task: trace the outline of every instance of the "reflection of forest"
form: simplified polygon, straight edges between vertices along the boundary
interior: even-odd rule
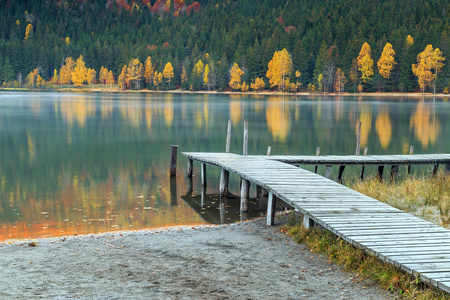
[[[41,94],[37,97],[27,93],[21,100],[0,110],[0,141],[1,145],[0,166],[0,225],[2,229],[0,239],[95,232],[117,229],[131,229],[179,224],[200,223],[202,219],[180,199],[175,206],[170,196],[167,172],[169,156],[168,149],[170,144],[178,144],[181,151],[224,151],[227,119],[231,118],[233,122],[231,152],[242,152],[242,123],[244,118],[249,119],[249,154],[264,153],[270,144],[275,154],[314,154],[317,146],[321,147],[323,154],[354,154],[356,121],[362,121],[361,146],[368,146],[372,154],[390,154],[403,153],[413,144],[417,153],[448,152],[450,110],[445,102],[428,103],[424,100],[407,104],[386,102],[381,105],[373,101],[348,101],[320,96],[306,99],[265,97],[240,97],[192,95],[87,95]],[[181,157],[178,180],[179,192],[186,189],[183,173],[184,161]]]

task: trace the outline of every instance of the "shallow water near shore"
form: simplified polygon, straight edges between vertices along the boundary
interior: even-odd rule
[[[195,165],[192,188],[184,175],[186,161],[180,152],[199,151],[223,152],[225,148],[227,119],[233,120],[231,152],[242,153],[243,119],[249,120],[249,154],[265,154],[268,146],[272,146],[272,154],[315,154],[316,147],[321,147],[321,155],[334,154],[354,154],[356,136],[355,123],[362,121],[361,147],[369,147],[369,154],[408,154],[410,144],[414,146],[414,153],[450,153],[450,103],[440,98],[358,97],[310,96],[291,97],[271,96],[185,94],[131,94],[0,93],[0,241],[17,239],[194,224],[225,223],[262,215],[265,211],[264,204],[253,203],[248,215],[239,215],[238,197],[221,200],[217,197],[219,173],[217,168],[207,167],[208,185],[206,191],[201,188],[199,180],[199,167]],[[177,178],[169,179],[170,143],[179,145]],[[239,195],[239,179],[231,175],[230,191]]]

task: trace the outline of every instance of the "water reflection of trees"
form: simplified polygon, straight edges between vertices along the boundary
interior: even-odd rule
[[[410,121],[410,128],[413,130],[415,139],[419,141],[423,147],[423,148],[427,149],[431,145],[435,145],[441,131],[441,127],[439,119],[435,116],[435,112],[432,108],[432,104],[428,104],[423,100],[418,103],[414,112],[411,116]]]
[[[266,111],[266,115],[267,125],[268,129],[272,135],[273,139],[277,141],[285,141],[290,133],[291,125],[290,111],[291,107],[288,102],[283,101],[282,99],[273,97],[269,97],[267,100]]]
[[[390,143],[392,134],[392,125],[387,110],[382,110],[384,111],[379,112],[376,119],[376,123],[375,126],[381,146],[383,149],[387,149]]]

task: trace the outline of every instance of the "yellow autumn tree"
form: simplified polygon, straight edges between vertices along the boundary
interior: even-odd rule
[[[264,90],[265,86],[265,82],[264,82],[263,78],[261,78],[257,77],[254,82],[251,83],[250,86],[252,90],[256,91],[260,91]]]
[[[181,80],[181,85],[182,89],[185,89],[187,86],[187,80],[188,82],[187,73],[185,66],[182,67]]]
[[[412,64],[412,70],[415,76],[418,77],[418,82],[424,93],[426,87],[430,85],[433,81],[434,87],[434,93],[435,91],[435,82],[437,75],[441,70],[443,66],[444,57],[442,57],[442,52],[437,48],[433,50],[433,46],[431,44],[426,47],[424,51],[420,53],[417,57],[417,64]]]
[[[112,71],[109,71],[107,78],[107,84],[111,85],[110,86],[110,89],[112,89],[112,85],[116,83],[115,82],[114,76]]]
[[[28,24],[26,28],[24,41],[28,40],[28,38],[30,38],[33,34],[33,28],[32,24]]]
[[[244,92],[248,92],[249,88],[249,86],[245,83],[247,82],[243,82],[241,88],[242,91]]]
[[[131,59],[128,66],[127,70],[126,79],[127,85],[130,86],[130,89],[135,88],[138,90],[140,89],[140,85],[142,78],[142,76],[146,73],[142,74],[143,69],[139,60],[140,59]]]
[[[124,65],[118,79],[118,85],[120,89],[125,90],[127,87],[126,79],[127,73],[127,65]]]
[[[107,68],[102,66],[99,74],[99,79],[101,82],[103,87],[106,83],[108,78],[108,70]]]
[[[78,87],[83,85],[82,84],[87,80],[87,69],[83,60],[83,58],[81,54],[80,56],[76,62],[74,69],[72,73],[72,82],[75,84],[73,85]]]
[[[379,72],[381,76],[387,79],[389,79],[391,75],[392,69],[393,69],[395,64],[397,64],[394,59],[395,54],[396,54],[392,47],[391,43],[386,43],[380,58],[377,63],[378,69]]]
[[[174,72],[172,64],[169,62],[167,62],[163,71],[163,75],[166,79],[169,84],[169,90],[170,88],[171,79],[174,77]]]
[[[369,44],[365,42],[362,47],[358,57],[357,58],[358,65],[358,69],[361,73],[361,79],[365,82],[370,79],[373,74],[374,74],[373,69],[373,61],[371,57],[371,50]]]
[[[75,64],[72,58],[71,57],[67,57],[65,60],[65,64],[61,67],[60,72],[60,80],[61,88],[63,84],[64,85],[68,84],[70,87],[70,85],[72,81],[72,72],[74,68],[74,64]]]
[[[298,88],[300,87],[299,79],[301,75],[301,73],[298,69],[297,71],[296,69],[295,76],[297,80],[296,85],[296,89],[298,92]]]
[[[58,79],[58,73],[56,69],[54,69],[52,80],[51,79],[52,84],[57,85],[58,81],[59,77]]]
[[[234,90],[238,90],[241,89],[241,78],[244,73],[245,72],[241,70],[236,62],[235,62],[231,68],[230,71],[230,77],[231,79],[229,83],[230,87]]]
[[[91,90],[93,86],[94,81],[95,83],[96,77],[96,71],[93,69],[89,68],[87,72],[87,83],[91,85]]]
[[[286,83],[286,79],[288,79],[288,75],[292,72],[292,61],[291,56],[287,50],[283,49],[282,51],[276,51],[272,59],[269,63],[268,67],[268,71],[266,73],[266,77],[269,78],[269,81],[271,88],[276,87],[280,90],[284,91]]]
[[[151,58],[149,55],[148,57],[145,61],[145,71],[144,75],[146,84],[149,86],[152,84],[154,73],[154,68],[152,64]]]
[[[209,80],[209,76],[210,72],[209,64],[206,64],[203,76],[203,81],[206,86],[207,86],[208,90],[210,90]]]

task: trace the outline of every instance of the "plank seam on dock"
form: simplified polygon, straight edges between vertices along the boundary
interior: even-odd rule
[[[228,153],[194,153],[182,152],[189,159],[219,167],[255,184],[269,191],[320,225],[352,244],[412,274],[427,273],[420,278],[450,293],[450,232],[444,228],[414,216],[343,186],[321,176],[294,166],[291,164],[358,164],[363,165],[396,164],[429,164],[433,163],[450,164],[450,154],[428,155],[356,156],[324,156],[320,157],[294,156],[244,156]],[[438,243],[449,247],[440,253],[427,252],[412,254],[411,247],[429,247]],[[389,220],[395,221],[390,228]],[[417,227],[418,223],[424,227]],[[374,223],[376,227],[369,226]],[[288,173],[288,177],[282,177]],[[292,179],[291,185],[288,180]],[[313,185],[319,183],[318,187]]]

